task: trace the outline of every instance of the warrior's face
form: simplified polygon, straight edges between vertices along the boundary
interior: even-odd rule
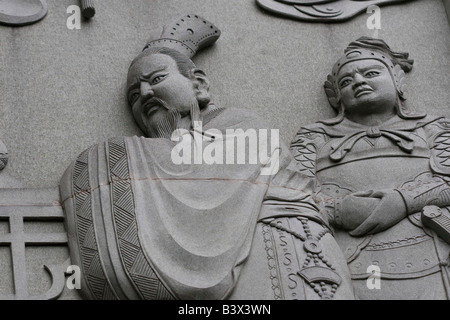
[[[195,78],[191,79],[181,74],[174,59],[168,55],[156,53],[143,57],[134,63],[129,70],[128,81],[128,98],[132,107],[133,114],[140,127],[145,129],[146,133],[151,136],[155,136],[158,127],[168,122],[168,117],[172,117],[176,114],[186,117],[190,112],[193,105],[198,104],[197,97],[194,87],[194,82]]]
[[[385,64],[375,59],[365,59],[350,62],[342,66],[336,77],[338,90],[340,91],[341,101],[344,107],[346,116],[356,114],[369,116],[373,114],[385,114],[395,112],[395,108],[398,98],[396,87],[390,72]]]

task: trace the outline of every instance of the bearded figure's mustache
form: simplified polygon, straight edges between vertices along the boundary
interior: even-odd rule
[[[159,105],[168,111],[157,121],[157,122],[147,126],[149,136],[153,138],[163,138],[170,139],[174,131],[178,129],[182,129],[191,130],[194,126],[194,122],[202,121],[201,120],[200,108],[197,101],[193,102],[190,108],[190,113],[184,117],[182,117],[178,109],[170,106],[164,101],[157,98],[153,98],[147,103],[151,103],[152,106]]]

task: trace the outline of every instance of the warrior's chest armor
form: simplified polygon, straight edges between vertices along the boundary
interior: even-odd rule
[[[344,151],[345,155],[338,161],[332,159],[331,154],[337,150],[337,145],[342,146],[342,142],[345,138],[332,138],[326,141],[317,151],[316,176],[320,183],[322,192],[333,197],[340,197],[353,192],[396,188],[415,178],[422,173],[430,171],[430,160],[431,152],[427,142],[425,131],[421,128],[406,133],[413,147],[410,152],[403,150],[398,145],[396,140],[385,136],[365,135],[360,138]],[[353,280],[367,279],[367,268],[372,265],[378,265],[383,273],[382,278],[393,279],[406,279],[434,274],[439,271],[439,260],[436,254],[433,240],[425,231],[407,218],[385,231],[369,236],[358,238],[351,237],[346,231],[336,230],[336,238],[347,257]]]
[[[336,146],[340,139],[330,139],[321,146],[317,153],[316,176],[322,187],[322,191],[332,196],[345,193],[375,189],[395,188],[405,182],[413,179],[418,175],[429,170],[430,149],[427,144],[424,130],[420,128],[407,134],[412,141],[413,148],[411,152],[404,151],[391,139],[384,136],[365,136],[356,141],[343,158],[338,161],[332,159],[330,155],[336,150]]]

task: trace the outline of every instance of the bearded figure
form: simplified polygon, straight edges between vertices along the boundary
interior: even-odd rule
[[[187,15],[162,29],[157,38],[150,41],[130,65],[127,84],[127,96],[134,117],[145,136],[119,137],[89,148],[68,168],[60,183],[61,196],[66,218],[72,263],[82,266],[82,294],[89,299],[350,299],[353,295],[348,268],[342,254],[317,206],[312,199],[312,180],[296,171],[289,149],[278,141],[278,135],[259,118],[245,109],[220,107],[211,102],[208,78],[190,59],[197,50],[216,41],[220,33],[211,23],[195,15]]]

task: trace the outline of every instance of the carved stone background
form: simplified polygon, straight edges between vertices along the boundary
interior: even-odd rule
[[[270,15],[258,7],[254,0],[120,0],[96,1],[96,15],[91,21],[82,21],[80,30],[69,30],[66,25],[68,6],[80,4],[75,0],[47,1],[48,15],[41,21],[33,25],[17,28],[0,26],[0,61],[1,79],[0,138],[10,151],[9,164],[0,175],[0,185],[7,175],[22,181],[26,188],[55,188],[61,176],[71,161],[89,146],[115,136],[128,136],[140,134],[128,109],[125,97],[126,72],[130,62],[145,44],[151,30],[187,13],[196,13],[213,22],[223,33],[215,46],[198,54],[194,59],[197,66],[205,70],[211,83],[212,100],[219,106],[249,108],[269,120],[274,128],[279,128],[282,139],[289,144],[299,127],[334,115],[321,87],[335,60],[342,55],[343,45],[363,35],[374,36],[376,32],[366,27],[367,14],[362,14],[345,23],[337,24],[306,23]],[[377,34],[396,50],[407,50],[416,61],[414,69],[408,77],[408,102],[414,109],[450,117],[449,63],[450,49],[450,28],[443,2],[439,0],[418,0],[400,5],[381,7],[381,29]],[[7,250],[0,246],[0,275],[6,272],[10,266]],[[33,249],[30,259],[36,263],[45,255],[51,256],[50,251]],[[0,287],[10,289],[12,280],[0,278]],[[7,228],[0,219],[0,235]],[[40,287],[40,280],[38,276],[31,286]]]
[[[305,23],[269,15],[258,7],[253,0],[214,0],[214,6],[208,0],[122,0],[96,1],[97,14],[91,21],[81,23],[81,30],[70,30],[66,27],[67,7],[79,2],[74,0],[48,1],[48,15],[37,24],[18,28],[0,27],[1,102],[0,115],[0,136],[9,150],[10,160],[5,172],[23,181],[26,187],[54,187],[70,161],[88,146],[114,136],[139,134],[124,97],[124,88],[128,64],[144,44],[151,30],[189,12],[196,13],[215,23],[222,31],[222,37],[214,47],[199,54],[193,61],[209,75],[213,100],[220,106],[229,107],[233,106],[253,109],[280,129],[282,139],[289,142],[300,126],[333,115],[321,86],[333,63],[341,55],[342,45],[364,35],[374,35],[374,31],[366,28],[367,13],[342,24]],[[450,29],[442,1],[419,0],[404,4],[381,7],[381,28],[377,34],[396,49],[409,51],[417,63],[408,80],[408,95],[410,103],[419,109],[425,107],[429,113],[450,116],[448,105],[450,100],[449,77]]]

